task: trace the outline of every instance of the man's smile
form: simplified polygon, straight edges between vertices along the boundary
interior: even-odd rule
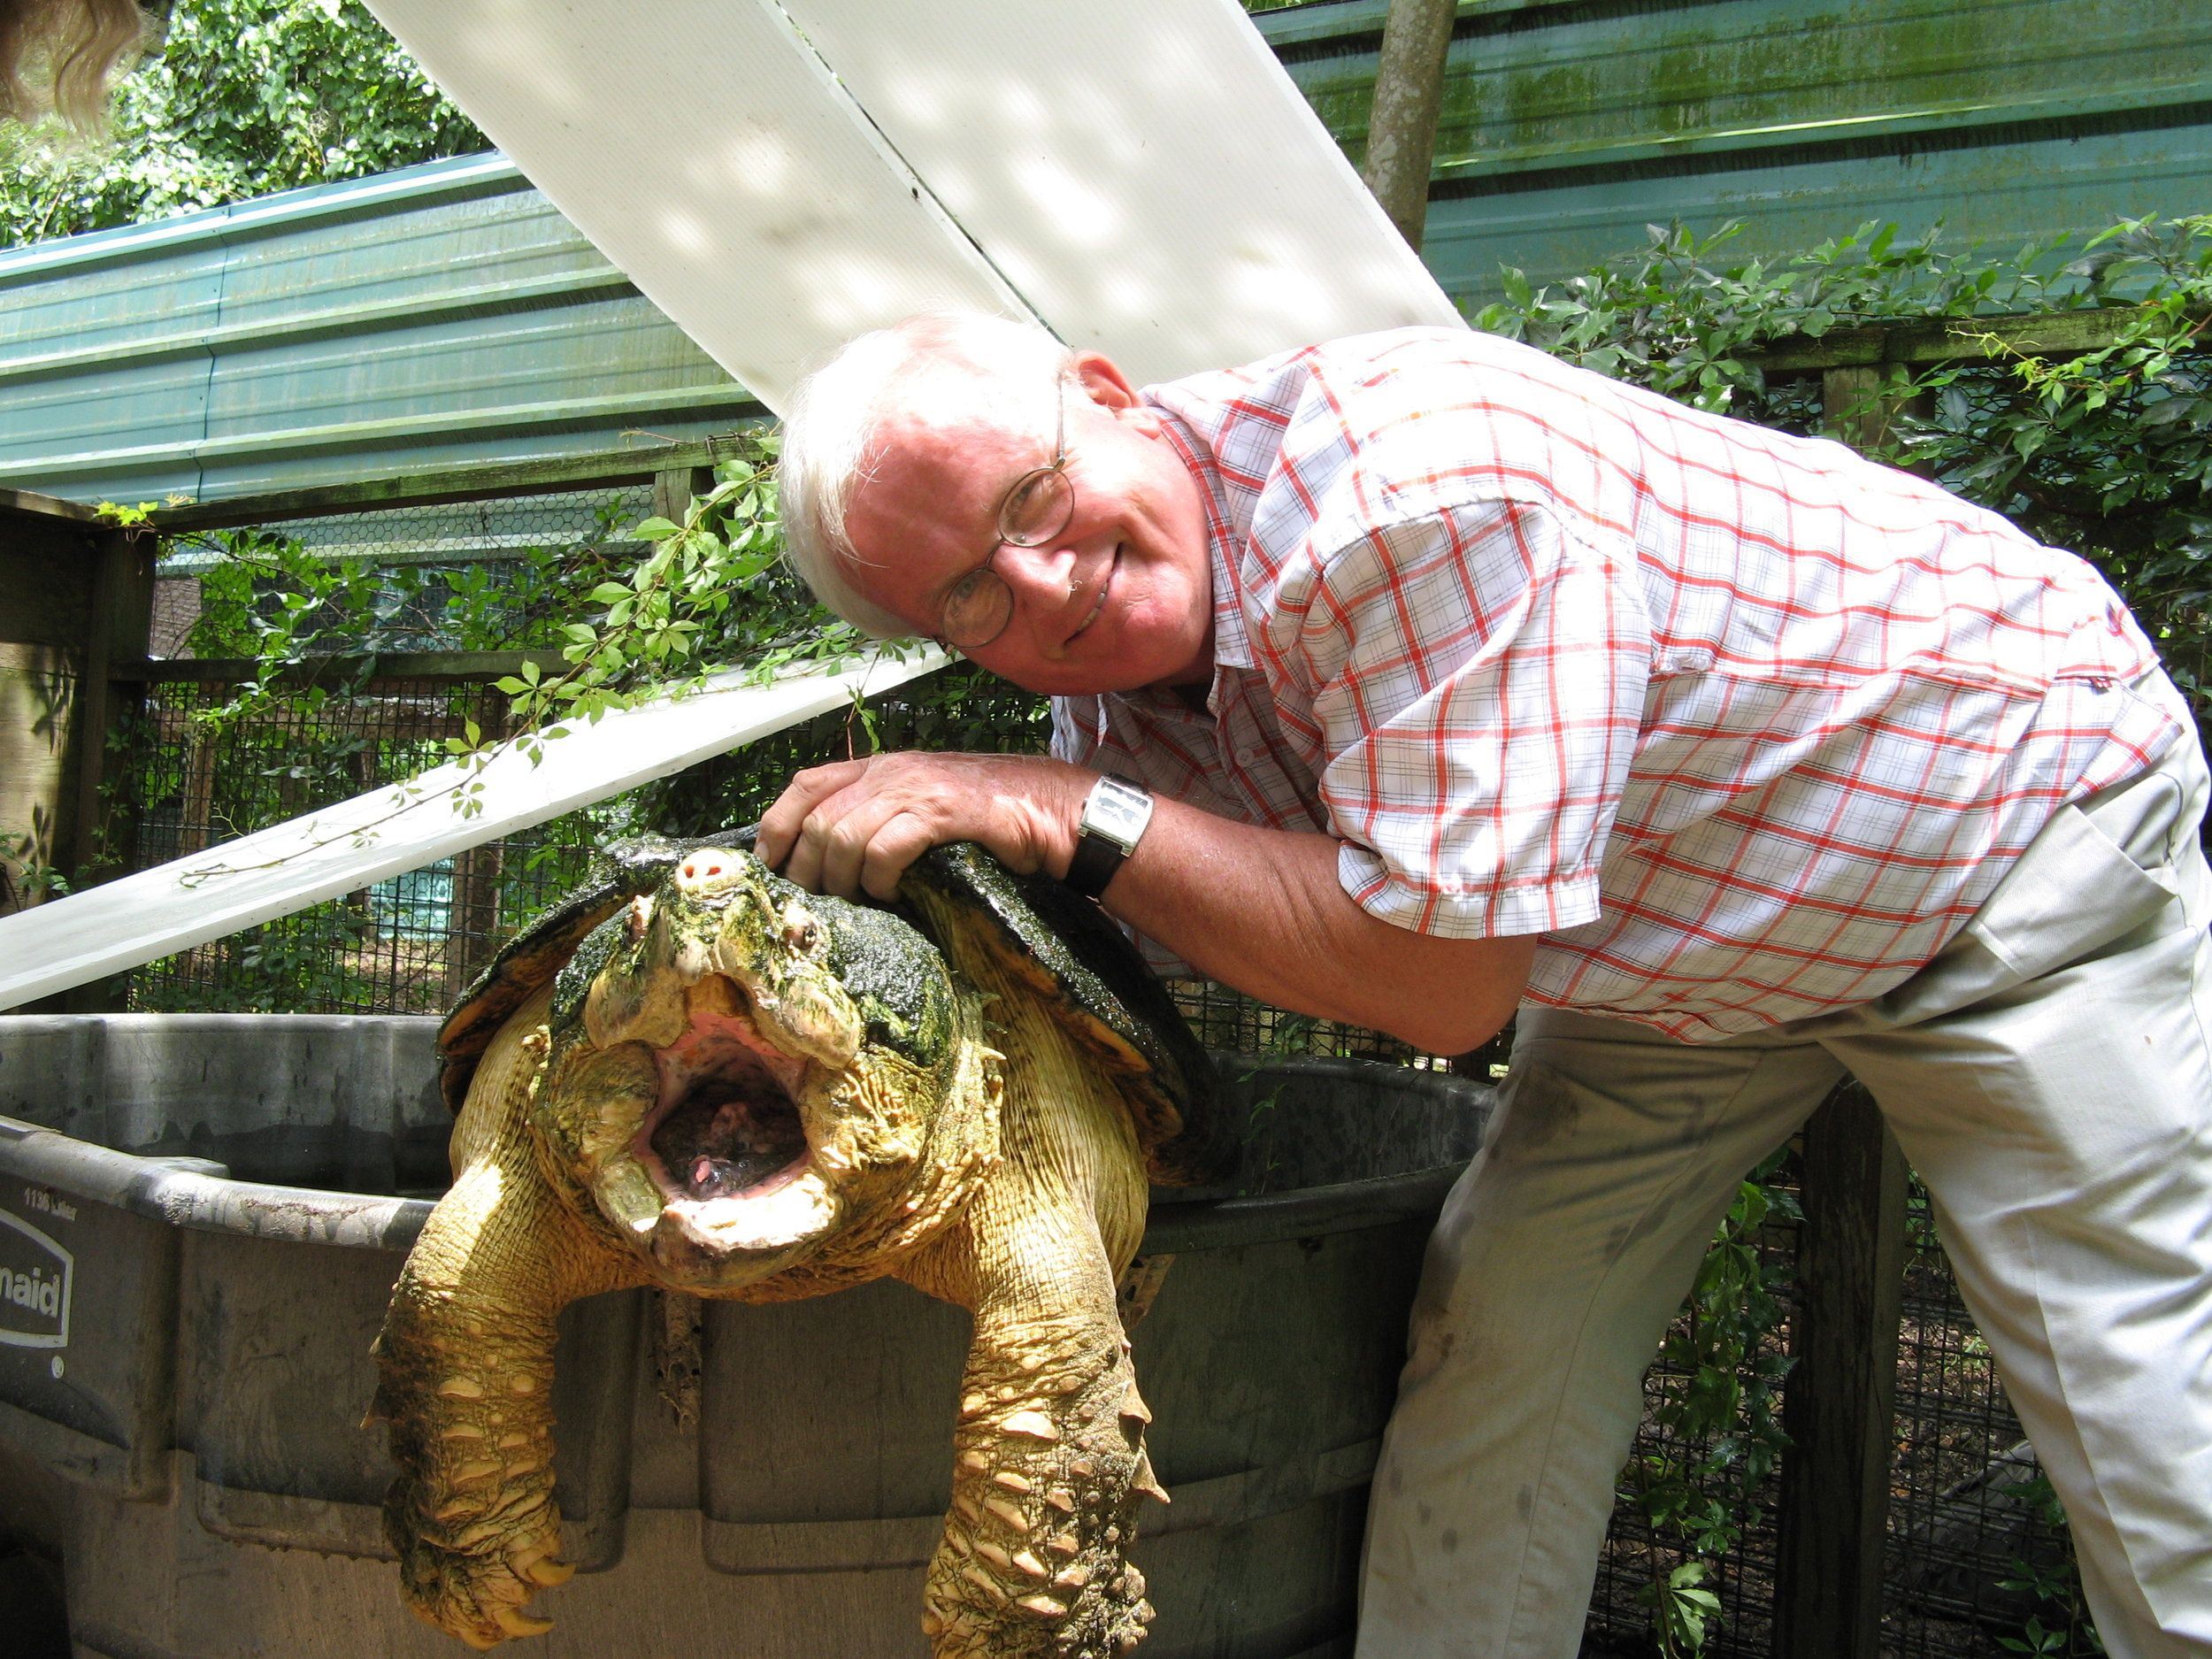
[[[1122,556],[1125,544],[1117,542],[1092,603],[1079,626],[1063,641],[1063,649],[1072,644],[1084,634],[1097,619],[1105,608]]]

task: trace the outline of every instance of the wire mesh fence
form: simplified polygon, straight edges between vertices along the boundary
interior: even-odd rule
[[[376,593],[365,614],[346,627],[320,634],[322,652],[411,652],[496,648],[520,642],[561,593],[530,578],[580,549],[615,544],[654,510],[653,486],[633,484],[549,491],[493,499],[397,506],[315,517],[273,519],[252,526],[171,538],[165,541],[158,568],[151,654],[159,658],[243,656],[256,644],[257,621],[273,602],[272,589],[254,571],[254,554],[274,544],[288,544],[307,557],[333,566],[351,564],[370,573]]]
[[[1719,1611],[1702,1635],[1704,1651],[1717,1655],[1764,1655],[1774,1651],[1782,1466],[1748,1480],[1712,1437],[1686,1436],[1673,1427],[1669,1405],[1698,1379],[1682,1357],[1695,1313],[1686,1308],[1645,1379],[1645,1409],[1618,1489],[1591,1598],[1584,1651],[1592,1659],[1634,1659],[1664,1651],[1655,1639],[1658,1600],[1671,1576],[1698,1559],[1707,1564],[1698,1586],[1717,1597]],[[1760,1338],[1733,1381],[1740,1387],[1787,1366],[1797,1309],[1791,1277],[1796,1256],[1797,1224],[1793,1202],[1770,1209],[1751,1240],[1762,1274],[1778,1296],[1784,1317]],[[1732,1543],[1701,1555],[1688,1548],[1679,1531],[1656,1525],[1650,1513],[1655,1487],[1678,1471],[1691,1489],[1691,1508],[1736,1517]],[[1766,1179],[1771,1191],[1793,1197],[1800,1181],[1793,1153]]]
[[[2084,1609],[2062,1514],[2005,1396],[1985,1344],[1968,1313],[1940,1246],[1925,1191],[1915,1181],[1910,1195],[1884,1598],[1885,1650],[1906,1658],[2028,1652],[2063,1656],[2102,1652]]]
[[[427,1013],[442,1011],[509,936],[584,876],[603,824],[620,820],[618,802],[501,840],[150,964],[130,975],[127,1005],[150,1012],[195,1010]],[[473,718],[496,727],[500,698],[478,684],[363,678],[285,700],[212,732],[195,718],[227,701],[231,687],[191,681],[156,682],[127,722],[119,794],[129,868],[204,857],[212,870],[224,843],[266,826],[418,774],[444,759],[443,743]]]
[[[533,549],[606,541],[652,509],[641,486],[374,511],[269,524],[249,531],[392,573],[391,602],[338,643],[353,655],[302,675],[242,713],[236,687],[194,667],[192,657],[228,655],[252,634],[259,595],[204,541],[171,547],[161,563],[156,647],[170,656],[117,733],[112,849],[127,869],[207,855],[240,834],[426,770],[470,722],[495,733],[506,700],[480,676],[380,674],[369,653],[450,649],[465,614],[474,635],[525,641],[537,594],[502,574],[531,565]],[[595,849],[647,830],[685,835],[751,821],[794,769],[851,752],[851,721],[833,715],[654,785],[138,970],[125,993],[132,1009],[442,1013],[519,927],[586,877]],[[2053,1653],[2093,1652],[2068,1588],[2064,1534],[1917,1201],[1898,1376],[1883,1652],[1902,1658],[2008,1653],[2032,1618],[2070,1632]],[[1728,1548],[1703,1556],[1720,1611],[1701,1640],[1711,1655],[1767,1654],[1776,1638],[1778,1473],[1747,1485],[1710,1447],[1675,1444],[1663,1403],[1682,1376],[1662,1363],[1647,1378],[1648,1411],[1629,1470],[1657,1463],[1713,1468],[1712,1494],[1750,1517]],[[1170,989],[1204,1044],[1269,1056],[1323,1055],[1491,1076],[1505,1068],[1504,1042],[1458,1057],[1423,1055],[1382,1034],[1275,1010],[1218,986],[1179,980]],[[1625,1479],[1592,1598],[1586,1654],[1675,1654],[1654,1637],[1653,1589],[1691,1557],[1678,1534],[1652,1525],[1634,1479]],[[974,679],[958,689],[893,698],[877,715],[887,744],[1041,748],[1044,729],[1036,703]],[[1797,1235],[1785,1204],[1758,1230],[1756,1250],[1785,1313],[1745,1364],[1776,1369],[1795,1341],[1790,1286]],[[1786,1194],[1796,1178],[1787,1163],[1770,1180]]]
[[[2063,1659],[2103,1652],[2084,1606],[2062,1512],[2008,1402],[1987,1348],[1962,1298],[1938,1238],[1926,1190],[1915,1179],[1909,1187],[1903,1314],[1899,1332],[1881,1602],[1880,1651],[1886,1659],[1989,1659],[2026,1652]],[[1596,1576],[1583,1652],[1586,1659],[1643,1659],[1674,1652],[1655,1639],[1653,1604],[1667,1576],[1694,1558],[1679,1537],[1666,1536],[1646,1518],[1633,1471],[1650,1461],[1694,1467],[1714,1449],[1711,1441],[1685,1443],[1664,1426],[1661,1404],[1682,1375],[1663,1358],[1646,1374],[1647,1409],[1617,1500]],[[1714,1656],[1781,1655],[1778,1629],[1778,1526],[1788,1451],[1769,1476],[1741,1487],[1730,1477],[1704,1481],[1701,1495],[1754,1517],[1732,1547],[1706,1558],[1719,1611],[1699,1651]],[[1756,1246],[1788,1313],[1751,1363],[1770,1365],[1797,1352],[1800,1313],[1793,1281],[1800,1224],[1778,1212],[1760,1230]],[[1769,1180],[1778,1192],[1796,1193],[1800,1178],[1794,1148]]]

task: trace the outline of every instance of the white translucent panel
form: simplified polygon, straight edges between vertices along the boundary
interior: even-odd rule
[[[922,7],[885,6],[880,0],[787,0],[786,9],[896,151],[1021,296],[1069,344],[1107,351],[1141,382],[1240,362],[1318,339],[1413,322],[1457,324],[1456,311],[1381,211],[1235,0],[1114,0],[1113,4],[1038,4],[1036,0],[935,0]]]
[[[35,1000],[368,886],[560,815],[841,706],[856,692],[876,695],[945,663],[942,654],[926,648],[900,661],[879,656],[836,674],[792,674],[767,686],[746,684],[742,674],[722,675],[700,692],[611,713],[544,744],[540,764],[506,745],[476,774],[455,764],[433,770],[401,787],[388,786],[208,850],[0,918],[0,1010]],[[453,790],[474,777],[480,812],[465,818],[455,809]]]
[[[831,0],[368,0],[373,10],[526,173],[664,312],[772,409],[804,368],[854,333],[928,307],[959,303],[1036,315],[1072,344],[1106,350],[1141,381],[1247,359],[1291,344],[1405,321],[1456,322],[1453,307],[1385,219],[1234,0],[932,0],[926,4]]]

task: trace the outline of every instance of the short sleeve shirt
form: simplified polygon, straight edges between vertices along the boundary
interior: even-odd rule
[[[1705,414],[1480,333],[1409,328],[1338,342],[1147,389],[1207,503],[1214,595],[1214,675],[1202,711],[1164,688],[1055,700],[1055,752],[1240,821],[1336,836],[1344,891],[1382,920],[1445,937],[1540,934],[1528,996],[1707,1041],[1868,1000],[1922,966],[1966,919],[2059,805],[2128,779],[2181,736],[2180,722],[2137,687],[2157,657],[2124,606],[2093,567],[1917,478],[1869,463],[1845,448]]]

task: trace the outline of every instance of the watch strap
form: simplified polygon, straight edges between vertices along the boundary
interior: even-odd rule
[[[1127,856],[1122,849],[1105,836],[1094,833],[1080,833],[1065,877],[1065,884],[1087,898],[1097,900]]]
[[[1147,790],[1109,775],[1099,778],[1086,800],[1064,883],[1087,898],[1099,899],[1149,824],[1153,799]]]

